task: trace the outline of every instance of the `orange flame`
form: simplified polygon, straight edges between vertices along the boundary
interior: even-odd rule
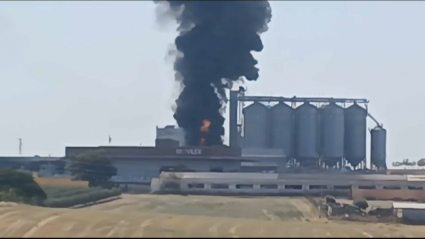
[[[211,123],[208,119],[204,119],[206,120],[203,120],[202,124],[203,122],[203,124],[200,130],[201,130],[202,133],[207,133],[209,132],[209,128],[211,124]]]
[[[211,124],[211,123],[208,119],[204,119],[202,123],[202,127],[200,129],[201,135],[200,144],[201,146],[205,146],[205,134],[209,133],[209,128]]]

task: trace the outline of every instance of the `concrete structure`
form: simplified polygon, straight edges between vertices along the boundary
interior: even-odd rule
[[[350,198],[364,198],[364,194],[359,196],[358,192],[367,191],[371,192],[376,196],[382,195],[384,191],[401,191],[405,194],[408,192],[418,192],[424,194],[425,185],[424,181],[409,181],[407,176],[373,175],[337,174],[286,174],[244,173],[180,173],[162,172],[159,178],[160,192],[192,194],[220,194],[235,195],[239,194],[262,195],[329,195],[342,196]]]
[[[59,157],[42,157],[37,155],[33,157],[0,157],[0,168],[7,169],[25,169],[33,171],[40,171],[43,167],[45,168],[50,167],[50,171],[53,173],[61,173],[66,163]],[[51,166],[45,166],[49,164]]]
[[[266,172],[284,170],[286,166],[285,156],[282,149],[250,149],[232,148],[224,146],[208,147],[124,147],[99,146],[101,147],[66,147],[66,157],[92,150],[103,150],[112,161],[113,165],[117,168],[117,175],[111,179],[118,183],[141,184],[149,184],[152,178],[157,178],[162,171],[214,172],[236,172],[247,171]],[[242,165],[243,162],[257,162],[257,164],[246,164]]]
[[[364,99],[298,97],[246,96],[244,88],[240,87],[238,91],[230,91],[229,124],[229,132],[230,146],[248,148],[284,148],[287,160],[295,160],[291,167],[296,168],[332,168],[344,168],[348,163],[355,169],[366,169],[366,118],[369,117],[379,124],[368,112],[367,108],[368,100]],[[329,105],[318,110],[313,104],[317,106]],[[250,106],[244,107],[246,102],[252,102]],[[277,103],[270,110],[271,103]],[[325,113],[318,116],[317,111]],[[385,160],[381,160],[380,164],[383,165]],[[346,109],[346,104],[352,105]],[[240,129],[244,132],[243,138]],[[364,108],[358,104],[364,104]],[[262,104],[267,103],[267,107]]]
[[[407,174],[414,175],[425,175],[425,169],[387,169],[386,172],[386,174],[393,175],[403,175]]]
[[[327,194],[342,195],[350,197],[353,190],[358,190],[394,189],[405,190],[423,190],[425,185],[424,181],[408,181],[408,176],[368,175],[340,174],[273,174],[251,173],[177,173],[163,172],[160,176],[162,190],[170,192],[198,193],[207,194],[238,194],[242,193],[249,194],[278,194],[295,195],[318,194]],[[170,183],[175,186],[167,188]]]
[[[386,130],[380,126],[378,126],[371,130],[370,129],[371,139],[371,149],[370,154],[371,164],[379,169],[385,169],[387,168],[386,161]]]
[[[270,135],[269,125],[270,127],[269,120],[269,108],[261,103],[254,103],[243,109],[244,119],[244,128],[243,126],[244,132],[243,148],[260,149],[269,148]]]
[[[179,142],[179,146],[185,146],[185,134],[182,128],[176,128],[176,127],[172,125],[168,125],[163,128],[156,127],[156,139],[170,139],[175,140]]]
[[[409,224],[413,224],[424,225],[425,223],[425,204],[423,203],[415,203],[397,202],[393,202],[393,207],[396,211],[398,217],[401,218],[404,223]]]
[[[208,172],[212,171],[221,172],[237,172],[241,170],[241,162],[245,162],[254,161],[254,157],[250,159],[242,157],[242,152],[240,148],[231,148],[222,146],[212,147],[185,147],[169,148],[147,147],[113,147],[66,147],[66,157],[93,150],[103,150],[117,169],[117,175],[111,179],[117,183],[140,184],[150,184],[152,178],[158,177],[162,171],[183,171]]]

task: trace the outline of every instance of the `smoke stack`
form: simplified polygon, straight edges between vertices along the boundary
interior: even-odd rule
[[[174,66],[176,73],[176,80],[182,83],[183,88],[177,100],[174,116],[179,126],[186,131],[186,144],[190,146],[197,146],[201,144],[207,146],[223,144],[224,128],[224,119],[223,114],[227,101],[225,93],[225,89],[231,89],[233,82],[245,80],[258,80],[259,75],[256,61],[252,56],[251,51],[259,52],[264,48],[259,34],[267,31],[267,25],[271,19],[271,9],[268,1],[156,1],[157,4],[168,4],[168,11],[166,15],[175,19],[179,25],[178,30],[180,34],[175,40],[175,45],[181,56],[176,58]],[[205,121],[208,121],[208,130],[205,129]]]

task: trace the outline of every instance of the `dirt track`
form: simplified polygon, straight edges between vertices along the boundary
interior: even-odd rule
[[[237,237],[373,237],[417,237],[423,235],[424,226],[414,226],[331,222],[317,218],[315,210],[305,198],[283,198],[275,197],[253,198],[217,197],[201,196],[149,195],[125,195],[119,200],[82,209],[50,209],[12,204],[7,205],[3,203],[0,207],[0,236],[5,237],[99,237],[170,237],[174,236],[189,237],[203,236],[218,237],[230,236]]]

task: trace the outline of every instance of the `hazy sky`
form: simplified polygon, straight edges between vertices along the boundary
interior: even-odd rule
[[[174,24],[158,25],[155,14],[155,5],[151,2],[19,2],[2,2],[0,9],[0,155],[18,155],[18,138],[23,138],[23,155],[64,155],[65,146],[106,145],[110,134],[114,145],[154,145],[155,125],[174,124],[171,107],[178,91],[174,82],[174,74],[171,61],[165,56],[177,33]],[[425,2],[353,2],[292,2],[272,1],[273,16],[269,30],[262,37],[265,46],[264,51],[255,55],[259,61],[260,77],[258,81],[247,83],[249,95],[356,97],[369,98],[369,110],[388,129],[388,148],[387,153],[389,161],[407,158],[416,160],[425,156],[425,112],[423,108],[423,85],[425,74],[425,34],[423,27],[425,20]],[[369,128],[375,125],[369,121]]]

